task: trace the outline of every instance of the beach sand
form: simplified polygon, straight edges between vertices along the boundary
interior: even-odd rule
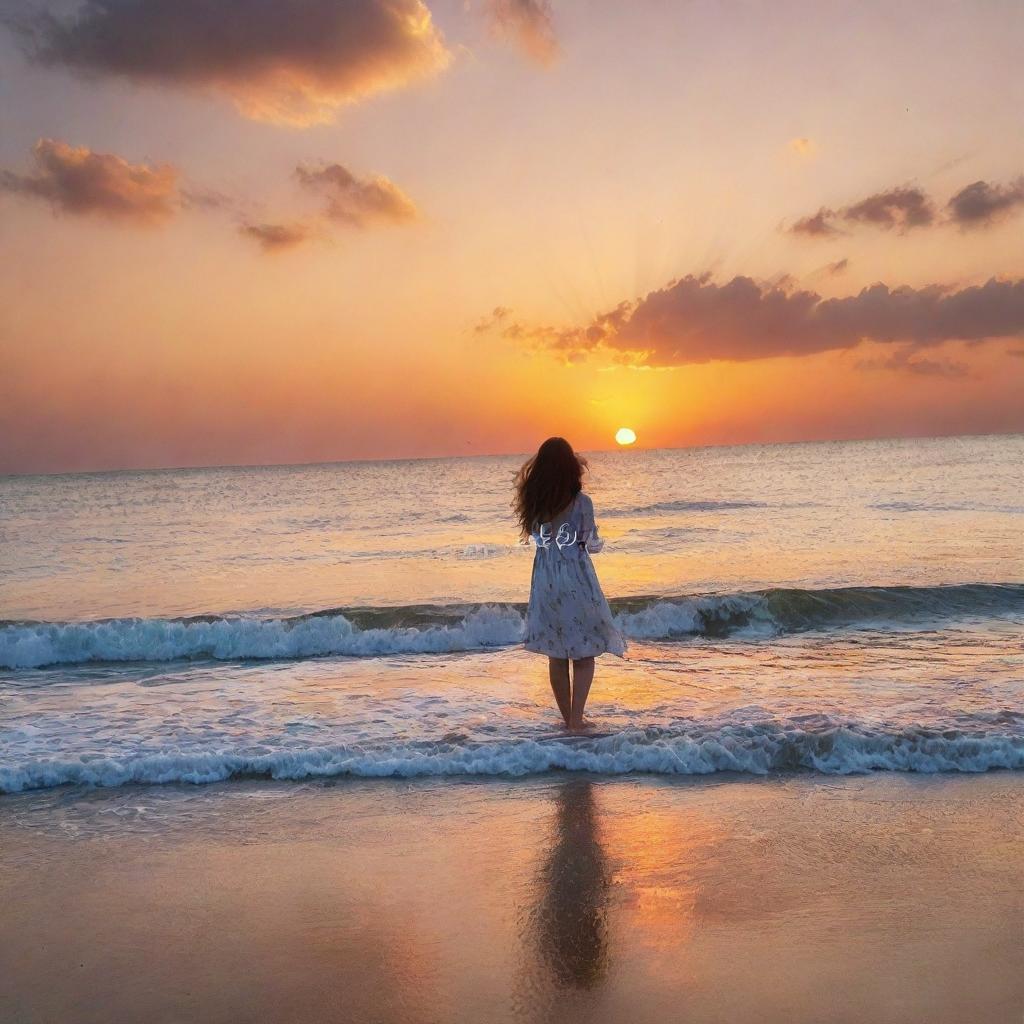
[[[1024,1018],[1024,778],[1018,774],[951,776],[596,778],[562,773],[521,780],[345,780],[305,784],[260,781],[91,791],[60,789],[0,799],[0,1021],[68,1024],[302,1022],[736,1022],[899,1022],[1017,1024]]]

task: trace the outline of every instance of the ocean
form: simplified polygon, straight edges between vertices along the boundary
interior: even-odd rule
[[[7,477],[0,487],[0,793],[84,783],[101,787],[246,778],[520,776],[570,770],[601,774],[965,772],[1024,768],[1024,436],[992,436],[592,453],[586,482],[606,545],[594,563],[629,648],[626,659],[600,658],[587,715],[605,736],[563,741],[542,658],[520,648],[533,551],[517,537],[510,506],[512,476],[525,456]]]

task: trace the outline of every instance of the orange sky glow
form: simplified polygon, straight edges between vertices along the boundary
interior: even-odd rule
[[[86,6],[54,5],[0,24],[6,96],[0,144],[0,474],[522,452],[557,432],[584,450],[612,448],[618,427],[633,427],[643,447],[1024,431],[1024,78],[1018,73],[1024,14],[1021,5],[889,4],[618,4],[577,0],[299,0],[287,6],[190,0],[172,8],[155,0],[106,0]]]

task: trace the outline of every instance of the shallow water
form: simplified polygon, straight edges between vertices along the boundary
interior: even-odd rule
[[[533,550],[517,543],[508,505],[516,457],[0,479],[0,621],[0,792],[67,783],[202,782],[237,776],[528,774],[562,768],[667,773],[904,770],[924,772],[1024,767],[1024,437],[1012,436],[594,454],[589,484],[606,548],[594,561],[630,648],[628,660],[601,659],[589,715],[607,737],[566,742],[557,737],[543,660],[519,650]]]

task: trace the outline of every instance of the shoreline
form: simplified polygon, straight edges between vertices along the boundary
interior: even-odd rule
[[[809,780],[853,780],[883,777],[934,779],[983,778],[990,776],[1019,776],[1024,782],[1024,767],[998,765],[982,768],[924,769],[874,768],[844,771],[828,771],[806,766],[775,768],[762,772],[730,768],[673,772],[655,769],[627,768],[617,771],[598,771],[588,767],[564,767],[557,764],[547,768],[524,772],[453,771],[444,773],[394,771],[388,774],[361,773],[348,770],[321,772],[309,770],[302,774],[275,774],[276,769],[240,771],[207,779],[187,780],[172,777],[164,781],[132,779],[124,782],[102,783],[71,781],[0,791],[0,814],[6,802],[53,793],[84,800],[99,793],[145,793],[152,790],[178,792],[203,791],[248,784],[263,784],[277,786],[324,786],[367,784],[493,784],[524,785],[584,779],[594,783],[663,781],[670,785],[684,785],[688,782],[744,783]],[[589,737],[566,735],[539,741],[545,744],[561,741],[570,751]]]

